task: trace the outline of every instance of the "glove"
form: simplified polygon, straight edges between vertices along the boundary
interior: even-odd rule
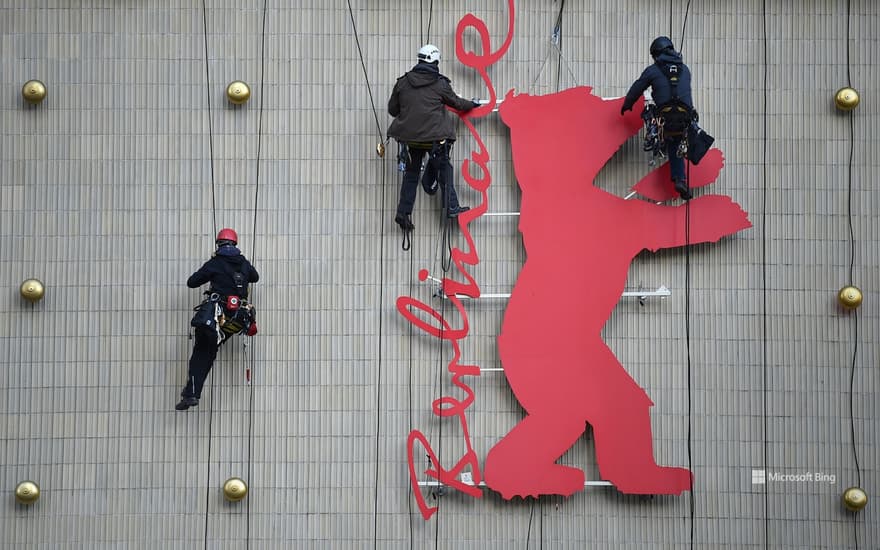
[[[473,98],[471,99],[473,106],[473,108],[477,108],[481,106],[482,104],[478,98]]]
[[[626,111],[631,111],[632,109],[631,105],[630,107],[622,106],[620,112],[621,116],[623,116],[624,115]]]

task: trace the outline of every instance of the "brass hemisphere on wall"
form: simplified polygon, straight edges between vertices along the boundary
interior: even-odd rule
[[[851,487],[846,489],[842,497],[844,506],[849,510],[856,512],[861,510],[866,506],[868,498],[866,493],[860,487]]]
[[[241,478],[235,477],[231,477],[223,484],[223,492],[225,499],[231,502],[236,502],[244,499],[248,492],[247,484]]]
[[[851,285],[841,288],[838,294],[838,300],[841,306],[850,310],[858,308],[861,304],[863,299],[863,295],[859,288]]]
[[[27,279],[20,285],[20,293],[23,298],[31,302],[36,302],[43,298],[45,292],[45,288],[42,282],[37,279]]]
[[[240,105],[246,103],[250,97],[251,93],[249,85],[242,81],[233,81],[227,86],[226,93],[228,100],[235,105]]]
[[[34,104],[38,104],[44,100],[47,94],[47,89],[44,83],[39,80],[29,80],[22,86],[22,97],[28,102]]]
[[[27,505],[32,504],[38,500],[40,495],[40,487],[34,482],[28,480],[20,482],[16,487],[15,492],[15,498],[17,502]]]
[[[854,89],[850,87],[844,87],[837,91],[835,98],[835,103],[837,108],[843,111],[850,111],[854,109],[858,106],[860,100],[858,92]]]

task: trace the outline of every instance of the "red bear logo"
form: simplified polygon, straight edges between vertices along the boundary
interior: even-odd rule
[[[509,499],[516,495],[572,494],[585,488],[583,470],[554,463],[574,444],[590,422],[594,432],[597,460],[602,477],[627,494],[678,494],[692,487],[692,475],[688,469],[658,466],[654,461],[648,395],[628,374],[601,338],[601,330],[624,290],[629,265],[640,251],[682,246],[689,243],[713,242],[751,226],[745,211],[727,196],[703,195],[690,201],[689,237],[686,230],[687,205],[667,206],[640,200],[626,200],[593,186],[594,177],[625,141],[639,131],[642,122],[638,114],[618,115],[623,99],[605,100],[591,94],[591,89],[584,86],[545,96],[508,95],[499,111],[510,131],[515,171],[523,195],[519,225],[528,256],[510,298],[498,343],[505,374],[527,416],[488,452],[484,470],[486,484]],[[665,164],[635,186],[641,194],[660,201],[676,196]],[[690,174],[692,189],[715,181],[722,164],[720,152],[711,152]]]

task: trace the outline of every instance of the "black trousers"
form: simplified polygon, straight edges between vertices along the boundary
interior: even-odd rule
[[[435,178],[442,192],[444,208],[456,210],[460,206],[453,182],[453,169],[450,159],[450,153],[452,146],[452,142],[447,140],[445,144],[435,143],[431,150],[412,146],[408,146],[408,156],[402,183],[399,202],[397,209],[397,214],[411,214],[413,210],[418,187],[422,161],[425,154],[429,154],[428,162],[425,171],[424,185],[427,189]]]
[[[219,347],[230,338],[225,337],[218,345],[216,331],[212,328],[197,327],[195,331],[195,343],[189,363],[187,382],[180,395],[185,398],[191,397],[200,398],[205,381],[212,367],[218,351]]]

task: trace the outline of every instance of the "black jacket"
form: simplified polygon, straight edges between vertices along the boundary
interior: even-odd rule
[[[197,271],[190,276],[186,283],[189,288],[196,288],[210,281],[210,290],[224,296],[236,295],[245,299],[248,295],[248,284],[257,282],[259,278],[258,272],[240,252],[235,247],[223,247]]]
[[[679,82],[676,88],[678,98],[693,109],[693,104],[691,88],[691,75],[688,67],[683,63],[681,53],[669,51],[660,54],[656,59],[654,64],[646,68],[640,77],[632,85],[626,95],[623,110],[629,110],[648,87],[652,87],[652,99],[656,105],[662,106],[670,102],[673,98],[671,84],[664,71],[669,71],[673,66],[679,75]]]
[[[432,142],[447,139],[455,139],[455,117],[444,106],[450,106],[460,111],[469,111],[476,105],[470,100],[459,97],[453,90],[448,78],[440,74],[436,64],[420,62],[411,70],[397,80],[388,103],[388,113],[395,118],[388,130],[388,135],[402,142]]]

